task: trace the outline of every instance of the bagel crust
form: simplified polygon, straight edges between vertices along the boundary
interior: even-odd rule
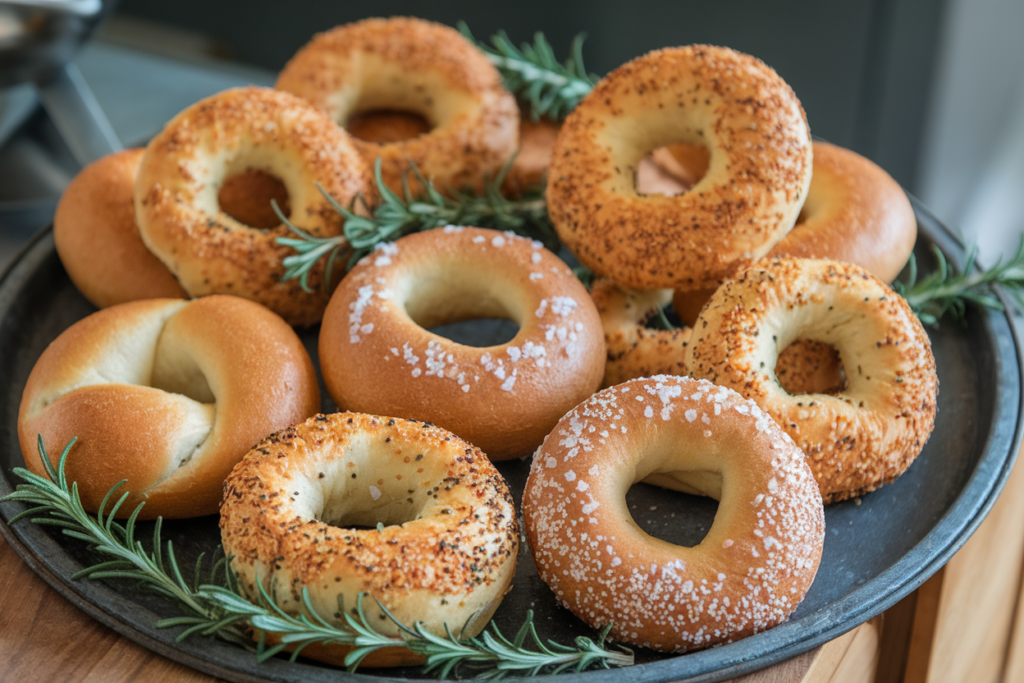
[[[395,192],[402,192],[402,179],[413,163],[440,191],[482,187],[485,175],[493,178],[518,147],[519,112],[513,96],[504,88],[501,76],[485,55],[454,29],[420,18],[365,19],[318,34],[289,61],[279,76],[275,87],[309,100],[343,127],[351,116],[373,110],[411,111],[424,117],[433,126],[429,132],[414,138],[387,143],[353,139],[355,146],[370,163],[380,158],[384,183]]]
[[[128,480],[120,492],[132,492],[118,512],[124,518],[145,501],[141,519],[193,517],[217,512],[223,479],[253,445],[270,433],[315,414],[319,408],[319,391],[314,368],[299,338],[285,322],[262,306],[237,297],[211,296],[190,302],[164,299],[131,302],[104,309],[76,323],[52,342],[32,368],[19,409],[18,436],[28,470],[46,476],[36,444],[40,434],[52,463],[56,463],[64,446],[74,438],[78,439],[67,460],[67,480],[77,482],[84,508],[95,512],[106,493],[121,480]]]
[[[802,453],[791,440],[760,408],[731,390],[687,377],[655,376],[604,389],[566,415],[535,455],[522,501],[527,537],[538,571],[563,605],[596,629],[610,624],[613,639],[661,651],[681,652],[736,640],[780,624],[794,611],[812,583],[820,561],[824,537],[824,516],[821,498]],[[639,481],[720,499],[713,526],[697,547],[682,547],[648,536],[633,522],[625,498],[628,488]]]
[[[77,174],[62,194],[55,213],[53,231],[57,252],[71,280],[82,294],[99,309],[139,299],[158,298],[188,298],[187,294],[169,270],[144,246],[136,224],[133,196],[136,173],[143,153],[143,149],[128,149],[108,155],[90,164]]]
[[[587,267],[623,286],[639,290],[715,287],[741,260],[763,256],[793,227],[811,181],[812,151],[806,117],[793,91],[774,71],[755,58],[723,47],[697,45],[654,51],[620,67],[604,78],[567,118],[556,142],[549,171],[548,204],[551,218],[562,240]],[[646,153],[672,143],[703,144],[710,150],[710,169],[691,190],[678,196],[640,195],[635,187],[637,166]]]
[[[377,631],[395,637],[401,630],[378,609],[377,600],[404,625],[420,624],[443,638],[447,627],[455,638],[472,638],[482,630],[508,590],[516,566],[519,532],[512,496],[505,481],[481,451],[441,428],[411,420],[344,413],[318,416],[264,439],[237,465],[225,483],[221,520],[222,544],[240,584],[250,596],[258,596],[257,582],[275,596],[280,609],[292,614],[304,613],[302,591],[307,589],[312,606],[321,617],[338,626],[346,626],[340,610],[355,614],[359,593],[369,593],[361,605]],[[407,650],[396,648],[372,654],[363,666],[393,666],[417,663],[419,659]],[[350,647],[331,645],[301,651],[307,656],[341,665]]]
[[[734,389],[758,404],[787,431],[805,453],[827,503],[862,495],[894,480],[911,465],[924,446],[934,426],[938,387],[935,363],[928,336],[905,300],[876,278],[857,266],[822,260],[780,258],[760,261],[723,285],[707,303],[697,322],[686,360],[691,374]],[[835,395],[817,394],[791,396],[778,383],[775,370],[778,353],[797,338],[824,343],[836,349],[845,368],[846,386]]]
[[[319,321],[329,297],[323,286],[323,261],[313,267],[308,282],[312,292],[303,291],[297,278],[281,282],[285,269],[281,261],[295,251],[274,241],[277,237],[294,236],[283,223],[269,230],[246,226],[220,209],[217,193],[227,177],[255,169],[279,177],[287,189],[293,224],[315,237],[332,237],[342,233],[343,220],[319,190],[318,185],[345,207],[359,194],[373,202],[375,198],[370,171],[344,132],[310,104],[292,95],[265,88],[248,87],[228,90],[198,102],[177,115],[147,146],[135,184],[135,207],[139,230],[147,247],[171,270],[191,297],[215,293],[238,295],[262,303],[293,325],[310,325]]]
[[[384,244],[358,263],[340,285],[326,310],[319,341],[319,358],[327,388],[337,404],[347,410],[401,415],[438,424],[483,449],[493,461],[523,456],[535,449],[565,412],[593,393],[600,383],[606,358],[599,317],[584,287],[565,264],[537,242],[508,233],[476,228],[449,227],[409,235],[391,244]],[[511,319],[519,324],[519,331],[509,343],[488,347],[464,346],[429,331],[429,327],[482,317]]]
[[[693,331],[688,327],[663,330],[646,328],[646,323],[671,301],[672,290],[655,290],[644,292],[622,289],[610,280],[601,277],[593,282],[590,293],[602,321],[607,352],[607,358],[602,387],[613,386],[632,379],[657,375],[685,375],[685,347]]]
[[[850,150],[816,140],[813,144],[814,156],[812,181],[797,224],[785,238],[771,250],[768,256],[829,259],[858,265],[886,283],[894,281],[908,261],[916,241],[917,225],[915,214],[906,194],[897,182],[881,168],[866,158]]]

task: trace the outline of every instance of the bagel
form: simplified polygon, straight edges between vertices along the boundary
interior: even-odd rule
[[[761,409],[732,390],[689,378],[658,376],[604,389],[566,415],[534,456],[522,503],[527,537],[540,577],[550,586],[559,602],[594,628],[610,625],[612,639],[662,651],[684,651],[736,640],[778,625],[793,612],[811,585],[821,558],[825,525],[821,498],[801,451]],[[712,528],[696,547],[682,547],[646,535],[632,519],[625,498],[628,488],[640,481],[720,500]]]
[[[483,449],[493,461],[523,456],[536,448],[565,412],[594,392],[602,379],[605,355],[600,320],[584,287],[564,263],[536,242],[508,233],[482,229],[447,227],[409,235],[391,244],[382,245],[353,268],[332,297],[321,327],[318,356],[329,393],[342,409],[378,414],[394,414],[436,423]],[[481,348],[457,344],[424,328],[478,317],[507,318],[519,324],[518,334],[506,344]]]
[[[128,149],[108,155],[88,165],[72,179],[62,195],[54,214],[53,233],[57,253],[70,279],[81,293],[98,309],[138,299],[159,298],[189,298],[172,273],[143,244],[136,224],[133,194],[136,173],[143,153],[143,149]]]
[[[275,238],[294,235],[281,223],[270,229],[251,228],[229,215],[218,205],[219,190],[228,177],[256,169],[278,177],[287,189],[293,224],[317,238],[341,235],[343,220],[321,191],[331,194],[338,203],[348,206],[358,194],[375,202],[370,170],[350,142],[347,135],[310,104],[289,94],[264,88],[250,87],[228,90],[201,101],[181,112],[148,144],[139,168],[134,195],[139,231],[147,247],[171,270],[191,297],[215,293],[235,294],[262,303],[293,325],[310,325],[318,322],[329,297],[323,282],[324,265],[321,261],[309,272],[310,293],[303,290],[298,279],[281,282],[284,272],[283,259],[294,252],[275,242]]]
[[[826,502],[835,502],[864,494],[894,480],[912,463],[926,443],[934,425],[938,386],[935,363],[927,334],[905,300],[879,280],[858,266],[822,260],[782,258],[761,260],[718,289],[701,312],[687,351],[686,365],[691,374],[734,389],[752,400],[781,425],[804,451]],[[789,395],[776,380],[776,358],[795,338],[821,342],[837,350],[846,371],[846,387],[837,394]]]
[[[387,143],[355,139],[354,144],[369,162],[380,159],[383,182],[395,192],[402,192],[402,180],[413,163],[439,190],[482,189],[485,176],[494,177],[518,146],[518,109],[512,95],[504,89],[501,75],[482,52],[453,28],[415,18],[398,17],[387,19],[366,19],[318,34],[285,65],[274,87],[309,100],[344,128],[352,116],[375,110],[397,110],[421,115],[433,128],[418,137]],[[420,184],[412,177],[408,178],[416,192]]]
[[[631,289],[698,288],[716,285],[742,260],[762,256],[793,227],[811,180],[812,151],[806,117],[794,93],[774,71],[755,58],[726,48],[699,45],[654,51],[630,62],[603,78],[566,119],[556,142],[549,171],[548,206],[553,224],[566,246],[591,270]],[[706,145],[710,152],[710,169],[690,191],[677,196],[640,195],[635,186],[637,165],[650,150],[678,142]]]
[[[916,242],[917,226],[915,214],[906,194],[897,182],[879,166],[853,151],[823,141],[813,141],[813,175],[806,199],[793,229],[768,253],[767,257],[789,257],[826,259],[856,264],[888,284],[895,280],[907,262]],[[701,148],[693,145],[676,145],[668,149],[669,154],[657,158],[662,168],[682,183],[704,173],[707,165],[699,156]],[[677,290],[673,303],[680,318],[691,324],[715,288],[696,291]]]
[[[273,594],[280,609],[289,614],[304,614],[303,589],[317,614],[336,626],[347,625],[339,611],[356,612],[359,593],[368,593],[361,606],[377,632],[396,637],[402,633],[377,607],[377,600],[404,625],[419,624],[440,637],[473,638],[485,627],[510,585],[516,566],[519,532],[512,496],[505,482],[481,451],[441,428],[409,420],[344,413],[318,416],[263,440],[235,467],[225,483],[220,525],[224,550],[241,585],[250,596],[258,596],[257,583]],[[390,648],[370,654],[362,666],[394,666],[418,663],[420,658],[404,648]],[[341,666],[351,647],[319,644],[302,649],[304,655]]]
[[[127,479],[122,490],[132,493],[117,513],[123,518],[144,501],[141,519],[190,517],[215,513],[220,502],[222,481],[258,439],[316,413],[320,405],[316,374],[301,341],[287,324],[263,307],[237,297],[211,296],[190,302],[164,299],[137,301],[106,308],[74,324],[53,341],[36,362],[26,384],[19,409],[18,436],[28,470],[46,476],[36,442],[40,435],[52,462],[56,463],[62,448],[75,437],[79,438],[65,465],[68,481],[76,481],[84,508],[94,512],[113,485]]]
[[[592,283],[590,290],[591,297],[601,318],[607,354],[602,387],[613,386],[635,378],[666,374],[683,375],[687,374],[684,364],[685,347],[693,331],[688,327],[665,330],[648,329],[646,323],[671,301],[672,290],[655,290],[644,292],[624,290],[608,279],[600,278]]]

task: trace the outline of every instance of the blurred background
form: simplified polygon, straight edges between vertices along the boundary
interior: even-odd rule
[[[465,19],[479,40],[503,29],[518,44],[543,31],[562,58],[576,33],[587,33],[584,54],[589,70],[601,74],[653,48],[699,42],[727,45],[759,57],[777,70],[801,98],[814,134],[853,149],[877,162],[970,242],[979,242],[985,263],[1014,248],[1024,227],[1024,42],[1018,34],[1024,26],[1024,4],[1018,0],[849,0],[845,2],[730,0],[708,3],[661,0],[487,3],[463,1],[421,3],[382,0],[371,4],[325,0],[175,0],[122,0],[114,7],[97,0],[64,0],[64,4],[100,4],[103,21],[83,29],[90,42],[65,58],[95,99],[90,103],[105,113],[113,134],[127,145],[142,143],[179,110],[205,95],[242,83],[272,84],[277,70],[317,31],[367,16],[416,15],[452,25]],[[52,108],[47,74],[6,80],[0,98],[0,267],[29,235],[49,222],[55,201],[82,158],[68,143],[68,129],[38,105],[39,98]],[[7,6],[24,7],[26,1],[0,4],[0,69],[10,70]]]

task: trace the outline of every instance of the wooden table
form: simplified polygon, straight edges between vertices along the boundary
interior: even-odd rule
[[[1024,557],[1024,467],[1017,467],[991,514],[962,550],[937,574],[913,594],[882,615],[816,649],[774,667],[735,680],[747,683],[940,683],[1024,681],[1024,611],[1018,603]],[[100,682],[139,681],[207,682],[217,680],[148,651],[83,614],[37,577],[0,537],[0,682],[30,683],[36,681]]]

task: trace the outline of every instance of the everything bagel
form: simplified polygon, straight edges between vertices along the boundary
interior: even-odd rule
[[[175,117],[148,145],[139,168],[134,194],[137,225],[147,247],[168,267],[191,297],[215,293],[238,295],[262,303],[293,325],[310,325],[319,321],[330,295],[323,288],[323,261],[314,266],[309,278],[310,293],[302,289],[298,280],[281,281],[285,269],[281,261],[293,251],[275,242],[276,237],[293,235],[283,223],[266,230],[243,224],[222,210],[217,197],[222,184],[232,175],[257,170],[279,177],[287,189],[293,224],[315,237],[331,237],[342,233],[342,220],[319,188],[347,207],[358,193],[372,202],[375,197],[369,168],[351,144],[346,134],[307,102],[289,94],[265,88],[248,87],[228,90],[196,103]]]
[[[384,182],[395,192],[402,192],[402,179],[413,163],[439,190],[459,190],[465,187],[481,188],[485,176],[494,176],[518,148],[519,111],[511,94],[504,89],[500,74],[477,48],[454,29],[421,19],[398,17],[387,19],[366,19],[319,34],[290,60],[278,77],[276,87],[308,100],[344,128],[350,117],[375,110],[394,110],[418,113],[432,126],[430,131],[411,139],[382,143],[356,139],[352,142],[370,163],[380,158]],[[419,184],[410,176],[414,189]]]
[[[774,71],[755,58],[726,48],[700,45],[654,51],[630,62],[606,76],[567,118],[556,141],[549,172],[548,207],[558,234],[584,265],[626,287],[641,290],[668,288],[701,288],[715,285],[743,260],[762,256],[793,227],[811,181],[812,151],[806,117],[794,93]],[[649,151],[677,142],[706,145],[710,152],[710,169],[690,191],[677,196],[640,196],[635,186],[637,165]]]
[[[401,631],[378,609],[377,600],[403,624],[421,624],[436,635],[466,639],[476,636],[486,625],[507,590],[515,570],[520,533],[509,488],[481,451],[442,429],[410,420],[343,413],[316,417],[270,437],[256,445],[225,481],[221,521],[223,547],[241,584],[250,595],[258,595],[257,582],[274,594],[281,609],[292,614],[303,612],[303,589],[307,590],[314,610],[334,624],[344,625],[339,609],[355,613],[359,593],[369,593],[362,605],[379,632],[397,637]],[[392,666],[419,663],[419,657],[400,647],[372,653],[363,666]],[[302,650],[304,655],[343,666],[349,646],[315,644]]]

